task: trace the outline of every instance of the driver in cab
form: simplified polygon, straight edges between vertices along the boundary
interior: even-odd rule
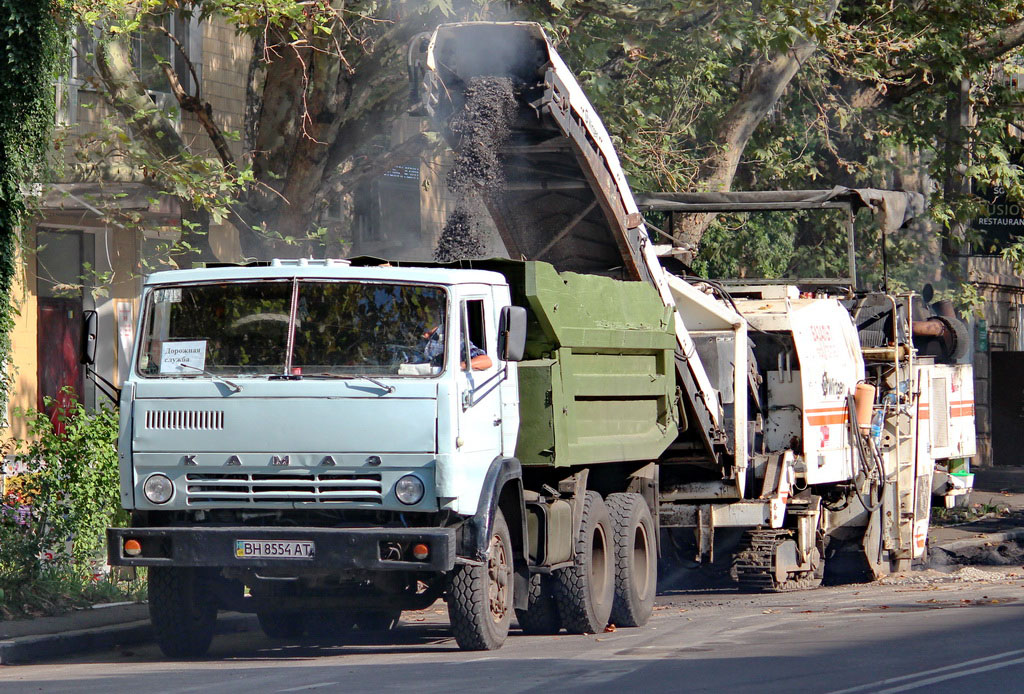
[[[443,358],[444,346],[443,334],[436,325],[433,329],[424,332],[421,336],[423,343],[423,353],[426,360],[432,363],[439,362]],[[493,362],[486,352],[470,341],[469,346],[471,370],[485,370],[491,368]],[[466,365],[465,361],[460,361],[460,369],[466,370]]]

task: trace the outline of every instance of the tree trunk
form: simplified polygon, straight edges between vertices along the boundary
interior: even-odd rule
[[[969,192],[969,182],[962,174],[970,164],[969,159],[970,154],[967,144],[966,123],[969,117],[969,96],[970,84],[965,80],[957,80],[949,84],[946,118],[946,139],[944,155],[947,162],[947,174],[943,184],[943,197],[948,201],[954,200]],[[956,258],[964,241],[964,224],[956,221],[942,236],[941,251],[947,271],[956,279],[961,279],[962,273]]]
[[[754,131],[775,106],[802,65],[817,50],[817,43],[809,38],[792,45],[787,52],[764,56],[755,63],[742,85],[738,97],[718,127],[714,141],[718,149],[702,162],[699,179],[707,191],[729,191],[743,153]],[[704,233],[716,216],[712,213],[673,215],[672,233],[689,245],[692,250],[696,250]],[[838,0],[829,0],[822,13],[824,20],[830,20],[836,11]]]
[[[105,88],[105,98],[126,121],[129,128],[153,155],[165,159],[180,159],[189,150],[173,124],[157,109],[139,80],[131,63],[130,49],[123,39],[117,38],[98,43],[96,50],[97,73]],[[186,201],[180,200],[182,219],[194,222],[181,227],[181,250],[172,256],[179,267],[188,268],[195,262],[215,260],[209,242],[209,214],[195,209]]]
[[[351,69],[331,49],[330,39],[318,39],[314,49],[284,45],[269,49],[261,94],[253,90],[249,98],[261,100],[258,127],[254,129],[253,168],[258,183],[236,209],[237,217],[232,220],[239,229],[242,251],[248,257],[266,257],[268,253],[289,254],[304,250],[303,246],[284,246],[274,239],[278,234],[303,239],[315,226],[321,211],[337,190],[352,191],[355,181],[380,167],[360,165],[341,172],[346,162],[366,149],[367,143],[408,107],[406,73],[403,64],[406,46],[414,35],[426,29],[436,18],[431,14],[402,19],[392,28],[356,57],[350,55]],[[409,159],[419,151],[394,143]],[[389,151],[371,159],[394,160]]]

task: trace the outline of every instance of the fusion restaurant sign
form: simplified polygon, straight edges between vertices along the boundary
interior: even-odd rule
[[[985,212],[974,220],[971,226],[980,232],[980,240],[975,245],[974,252],[978,254],[989,254],[997,251],[998,247],[1013,241],[1015,237],[1024,236],[1024,203],[1008,199],[1006,188],[996,185],[992,186],[976,183],[976,194],[986,201]]]

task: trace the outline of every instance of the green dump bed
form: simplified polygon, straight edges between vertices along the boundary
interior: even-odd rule
[[[530,261],[502,267],[511,285],[514,303],[526,307],[530,313],[526,359],[519,364],[520,410],[521,422],[516,455],[524,465],[567,466],[592,463],[655,460],[678,435],[674,357],[675,342],[671,308],[665,307],[652,286],[643,282],[625,282],[604,277],[556,271],[547,263]]]

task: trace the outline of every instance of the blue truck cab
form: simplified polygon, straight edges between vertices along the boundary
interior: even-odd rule
[[[297,260],[256,267],[209,268],[155,273],[145,283],[130,375],[121,393],[119,455],[122,505],[131,513],[131,527],[108,530],[110,564],[149,567],[151,613],[159,644],[169,656],[195,655],[208,649],[218,609],[255,611],[269,636],[341,635],[351,629],[388,628],[403,610],[427,606],[443,594],[457,568],[479,573],[493,553],[491,531],[498,508],[511,531],[501,551],[503,581],[527,583],[521,473],[514,455],[519,418],[515,356],[509,353],[510,292],[505,277],[494,271],[448,268],[358,267],[343,261]],[[512,610],[510,584],[501,609]],[[488,354],[483,366],[470,355]]]

